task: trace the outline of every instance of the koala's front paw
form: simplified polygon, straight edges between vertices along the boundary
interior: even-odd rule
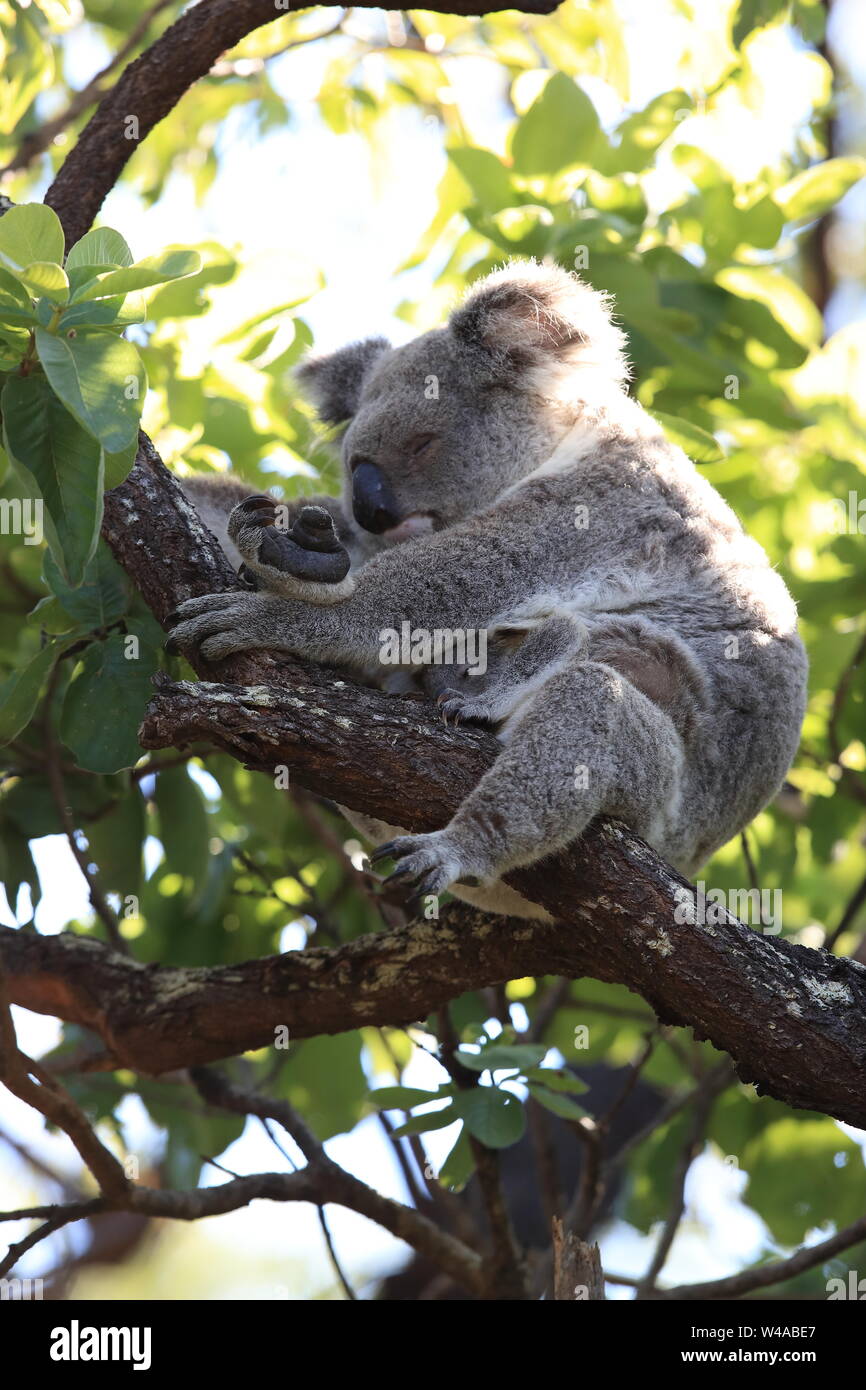
[[[450,716],[456,728],[462,720],[480,721],[486,723],[497,723],[501,717],[492,701],[483,696],[473,696],[454,688],[447,688],[437,696],[436,702],[441,712],[443,721],[447,726]]]
[[[279,506],[272,498],[263,494],[247,498],[233,509],[228,521],[228,532],[249,569],[261,580],[265,588],[283,595],[321,604],[341,602],[351,594],[355,585],[348,577],[351,558],[337,536],[333,519],[327,510],[318,506],[304,506],[289,531],[278,529]]]
[[[446,829],[435,832],[413,836],[401,836],[378,847],[369,856],[371,864],[387,858],[397,860],[397,866],[384,882],[388,884],[400,884],[411,888],[408,900],[410,906],[418,907],[426,896],[442,894],[455,881],[472,876],[485,877],[483,870],[469,863],[454,835]]]
[[[280,638],[279,601],[257,593],[232,591],[206,595],[185,601],[168,619],[172,629],[165,648],[172,653],[197,646],[205,660],[216,661],[240,650],[283,646]]]

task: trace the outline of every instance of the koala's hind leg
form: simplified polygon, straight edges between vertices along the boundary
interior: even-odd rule
[[[670,857],[677,857],[685,755],[680,737],[669,716],[612,667],[579,659],[553,674],[515,720],[502,752],[444,829],[428,834],[402,837],[380,847],[372,858],[393,857],[399,863],[391,877],[412,886],[412,899],[443,892],[449,884],[470,876],[488,884],[509,870],[541,859],[568,845],[600,812],[617,816]]]

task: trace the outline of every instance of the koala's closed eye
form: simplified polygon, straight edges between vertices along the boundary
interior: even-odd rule
[[[416,436],[411,439],[406,446],[406,452],[410,458],[420,458],[427,452],[432,444],[438,439],[437,435],[428,433]]]

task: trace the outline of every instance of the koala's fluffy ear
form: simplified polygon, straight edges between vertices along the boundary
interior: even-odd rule
[[[625,336],[612,320],[607,297],[562,268],[528,261],[515,262],[489,275],[473,287],[463,305],[450,318],[450,329],[461,342],[483,349],[500,370],[541,367],[547,364],[594,367],[621,384],[629,374],[624,354]]]
[[[322,421],[328,424],[339,424],[349,419],[357,409],[365,377],[378,358],[391,347],[386,339],[378,337],[351,344],[330,354],[311,358],[300,365],[296,372],[296,378],[314,405]]]

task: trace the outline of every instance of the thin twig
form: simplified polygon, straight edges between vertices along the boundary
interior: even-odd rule
[[[866,901],[866,875],[861,882],[848,902],[837,926],[827,938],[824,944],[826,950],[833,950],[840,937],[853,925],[860,911]]]
[[[344,1271],[338,1257],[334,1244],[331,1232],[325,1215],[324,1206],[320,1204],[317,1208],[317,1212],[320,1225],[326,1244],[332,1266],[348,1300],[357,1302],[357,1296]]]
[[[278,1194],[287,1190],[291,1195],[276,1198],[280,1200],[307,1200],[322,1205],[333,1202],[359,1212],[424,1254],[460,1284],[476,1294],[482,1291],[485,1275],[480,1257],[420,1212],[385,1197],[334,1163],[305,1121],[286,1101],[269,1098],[231,1085],[220,1073],[208,1067],[190,1068],[190,1076],[199,1093],[209,1103],[233,1112],[275,1121],[291,1136],[308,1162],[300,1172],[269,1176],[282,1178],[282,1184],[272,1184]],[[211,1190],[198,1190],[192,1194],[177,1194],[173,1204],[181,1210],[167,1213],[185,1218],[185,1206],[177,1197],[191,1196],[196,1217],[202,1203],[210,1200]],[[228,1185],[234,1190],[216,1189],[230,1199],[242,1191],[262,1195],[256,1184],[261,1175]],[[231,1210],[251,1199],[232,1201]],[[299,1189],[306,1193],[302,1198],[293,1196]]]
[[[866,803],[866,786],[856,771],[845,766],[841,761],[843,752],[838,726],[841,719],[853,679],[866,653],[866,632],[865,630],[852,656],[842,672],[834,692],[827,728],[827,737],[834,763],[841,769],[843,778],[856,800]]]
[[[685,1212],[685,1187],[691,1167],[703,1144],[707,1122],[720,1089],[713,1079],[712,1073],[708,1073],[704,1081],[697,1089],[693,1112],[676,1166],[668,1214],[648,1269],[638,1288],[637,1298],[652,1296],[658,1276],[664,1267]]]
[[[757,899],[759,906],[759,925],[764,928],[763,905],[760,890],[758,874],[749,843],[747,829],[743,829],[740,834],[741,844],[751,888],[757,895]]]
[[[516,1241],[503,1188],[498,1154],[470,1133],[469,1142],[475,1164],[476,1175],[484,1206],[492,1249],[490,1268],[491,1285],[499,1298],[526,1298],[526,1278],[521,1254]],[[441,1060],[457,1086],[464,1090],[478,1086],[481,1077],[465,1069],[456,1058],[458,1040],[446,1008],[438,1012],[438,1026]]]

